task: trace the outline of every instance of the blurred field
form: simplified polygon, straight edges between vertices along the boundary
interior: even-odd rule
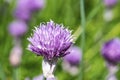
[[[103,5],[102,0],[85,0],[86,29],[85,32],[86,38],[85,45],[84,60],[84,80],[105,80],[105,78],[108,72],[106,68],[104,60],[101,55],[100,51],[101,49],[101,45],[102,45],[104,41],[106,41],[115,37],[120,37],[120,1],[118,1],[117,5],[112,9],[113,11],[113,20],[109,22],[107,22],[103,19],[103,15],[105,10],[105,6]],[[31,79],[35,76],[42,74],[41,62],[42,58],[43,57],[38,57],[31,52],[26,49],[28,44],[27,37],[29,37],[31,33],[35,26],[39,25],[42,22],[46,22],[50,20],[50,19],[56,22],[57,23],[62,23],[67,27],[73,31],[77,37],[75,44],[80,47],[81,46],[80,41],[81,43],[81,27],[79,30],[79,26],[81,26],[80,8],[80,4],[79,0],[46,0],[46,3],[45,8],[40,11],[33,14],[32,18],[28,24],[28,28],[29,28],[28,32],[22,38],[23,53],[22,60],[21,64],[18,70],[20,75],[18,80],[25,80],[26,77],[30,77]],[[8,4],[7,0],[0,0],[0,55],[0,80],[13,80],[14,73],[14,68],[10,65],[9,58],[10,51],[13,46],[13,37],[9,34],[8,30],[8,26],[11,21],[13,21],[14,17],[12,16],[14,8],[15,8],[15,0],[10,0],[13,2],[9,3]],[[62,60],[63,59],[60,59],[56,68],[55,75],[58,79],[59,80],[78,80],[79,75],[74,77],[63,71],[61,66]],[[116,75],[117,75],[118,80],[120,80],[120,72],[118,71]]]

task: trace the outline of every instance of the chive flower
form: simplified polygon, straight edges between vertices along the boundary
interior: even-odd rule
[[[30,19],[31,15],[31,13],[29,7],[31,4],[29,4],[29,1],[31,0],[17,0],[16,5],[16,7],[14,13],[14,17],[21,20],[28,21]]]
[[[69,73],[74,76],[77,75],[79,70],[77,69],[79,69],[79,65],[82,58],[82,52],[79,47],[75,46],[71,46],[73,47],[70,47],[69,52],[71,53],[69,54],[64,57],[62,66],[64,70],[65,71]]]
[[[39,10],[43,8],[45,5],[45,0],[18,0],[17,3],[17,7],[21,8],[25,8],[29,10],[30,11],[35,10],[33,11],[38,10]]]
[[[32,1],[34,0],[29,0],[29,3],[32,4],[28,6],[30,6],[30,10],[33,11],[37,11],[42,9],[43,7],[44,9],[45,4],[45,0],[36,0]]]
[[[102,51],[101,49],[102,54],[105,59],[106,61],[107,59],[107,62],[114,64],[118,64],[116,63],[120,62],[120,39],[116,38],[113,39],[107,42],[102,46]]]
[[[25,21],[29,21],[31,17],[31,15],[34,11],[38,11],[42,9],[45,5],[45,0],[17,0],[16,7],[14,12],[14,16],[18,19],[24,20]]]
[[[69,49],[70,53],[71,54],[69,54],[64,57],[64,61],[68,62],[68,64],[69,62],[71,66],[78,66],[81,60],[81,57],[82,53],[80,49],[78,47],[74,46]]]
[[[59,58],[63,57],[71,52],[67,51],[73,43],[73,39],[71,33],[71,31],[63,27],[65,26],[57,24],[52,21],[49,22],[40,24],[40,26],[35,28],[34,32],[32,36],[28,38],[28,40],[30,43],[28,47],[29,50],[33,52],[37,55],[39,56],[43,56],[44,59],[42,65],[43,73],[45,77],[49,78],[53,78],[55,76],[51,73],[53,73],[56,63],[58,59]]]
[[[115,4],[116,6],[117,0],[104,0],[104,5],[109,8],[113,7]]]
[[[17,7],[14,12],[14,17],[20,20],[27,21],[29,21],[31,17],[31,12],[27,9],[23,7]]]
[[[27,29],[27,24],[23,21],[20,20],[16,20],[14,21],[9,24],[9,30],[10,34],[14,37],[20,37],[24,35],[26,33]]]

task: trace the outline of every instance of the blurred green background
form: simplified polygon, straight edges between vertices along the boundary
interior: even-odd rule
[[[85,32],[86,38],[85,45],[84,60],[84,80],[105,80],[105,78],[108,72],[106,68],[104,60],[101,55],[100,50],[102,45],[104,41],[106,41],[115,37],[120,37],[120,1],[116,4],[114,8],[112,8],[113,13],[113,17],[112,21],[108,22],[107,22],[103,19],[103,15],[106,8],[105,7],[102,1],[103,0],[84,0],[85,2],[85,6],[86,24],[86,28]],[[73,35],[74,33],[77,38],[75,45],[76,45],[80,47],[81,46],[80,41],[81,43],[81,28],[78,28],[81,26],[80,7],[80,1],[78,0],[46,0],[46,3],[45,8],[40,11],[33,14],[32,18],[28,24],[29,29],[27,33],[22,38],[23,53],[22,60],[21,64],[18,70],[19,70],[19,80],[23,80],[27,77],[33,78],[35,76],[42,74],[41,62],[42,58],[37,56],[31,52],[26,49],[28,44],[27,37],[29,37],[31,33],[33,28],[38,25],[42,22],[46,22],[50,20],[50,19],[56,22],[57,23],[62,23],[67,27],[72,30],[73,30]],[[15,0],[10,0],[13,2],[9,3],[8,4],[7,0],[0,0],[0,80],[13,80],[14,73],[14,69],[10,64],[9,60],[10,50],[12,49],[13,45],[13,37],[9,34],[8,30],[8,26],[10,22],[14,20],[14,17],[12,16],[14,8],[15,8]],[[59,80],[78,80],[79,75],[73,77],[64,71],[63,71],[61,66],[62,60],[60,59],[57,66],[55,71],[55,75],[58,79]],[[116,75],[117,75],[118,80],[120,80],[120,72],[118,71]]]

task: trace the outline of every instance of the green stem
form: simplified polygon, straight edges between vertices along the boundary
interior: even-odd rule
[[[13,77],[14,79],[12,80],[19,80],[19,67],[15,67],[17,68],[14,68],[14,73]]]
[[[87,19],[86,20],[86,24],[88,24],[96,15],[99,11],[102,6],[102,4],[101,0],[95,5],[99,7],[95,7],[88,15]],[[82,30],[81,29],[81,24],[80,27],[77,28],[73,35],[75,35],[74,43],[75,41],[76,43],[76,41],[79,37],[81,34]]]
[[[1,79],[0,80],[6,80],[6,76],[4,70],[3,71],[3,67],[0,62],[0,77]]]
[[[84,4],[84,0],[80,0],[80,7],[81,19],[82,33],[81,38],[81,42],[82,54],[83,52],[82,57],[82,59],[80,63],[80,75],[79,80],[85,80],[83,79],[84,77],[84,57],[83,53],[84,54],[85,40],[85,28],[86,24],[85,15]]]

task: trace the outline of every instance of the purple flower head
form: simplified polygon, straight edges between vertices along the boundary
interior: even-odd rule
[[[43,8],[45,4],[45,0],[17,0],[17,5],[15,10],[14,15],[16,18],[21,19],[27,21],[30,19],[31,15],[32,12],[35,11],[39,10]]]
[[[15,6],[20,7],[24,7],[29,8],[30,4],[29,5],[30,0],[17,0],[17,5]]]
[[[104,2],[105,6],[109,8],[114,6],[117,2],[117,0],[104,0]]]
[[[47,60],[53,60],[64,56],[70,52],[67,52],[67,51],[71,45],[72,45],[73,41],[71,33],[72,32],[67,29],[62,26],[64,25],[61,25],[57,24],[52,21],[49,22],[40,24],[41,25],[37,28],[35,28],[33,35],[29,38],[28,39],[30,43],[28,47],[29,50],[37,54],[38,55],[42,56]]]
[[[23,35],[23,33],[24,35],[27,30],[27,24],[25,22],[20,20],[15,20],[17,21],[12,21],[14,22],[10,23],[9,27],[9,31],[11,35],[15,37],[19,37]]]
[[[72,46],[71,48],[70,46],[69,52],[70,50],[70,54],[69,54],[64,57],[64,61],[68,62],[69,64],[75,66],[75,65],[79,65],[80,62],[82,57],[81,58],[82,53],[80,49],[78,47],[74,46]]]
[[[21,7],[18,7],[15,9],[14,16],[15,17],[18,19],[26,21],[30,21],[29,20],[31,16],[31,14],[29,10],[25,8]]]
[[[15,17],[19,19],[24,20],[26,21],[30,19],[31,15],[30,8],[29,6],[32,4],[29,4],[30,0],[17,0],[17,3],[16,8],[14,14]]]
[[[30,6],[29,4],[31,11],[34,11],[42,9],[45,5],[45,0],[29,0],[30,2]]]
[[[116,38],[114,39],[113,39],[107,42],[102,46],[102,50],[101,51],[104,58],[109,62],[115,64],[119,62],[120,62],[120,39]]]

